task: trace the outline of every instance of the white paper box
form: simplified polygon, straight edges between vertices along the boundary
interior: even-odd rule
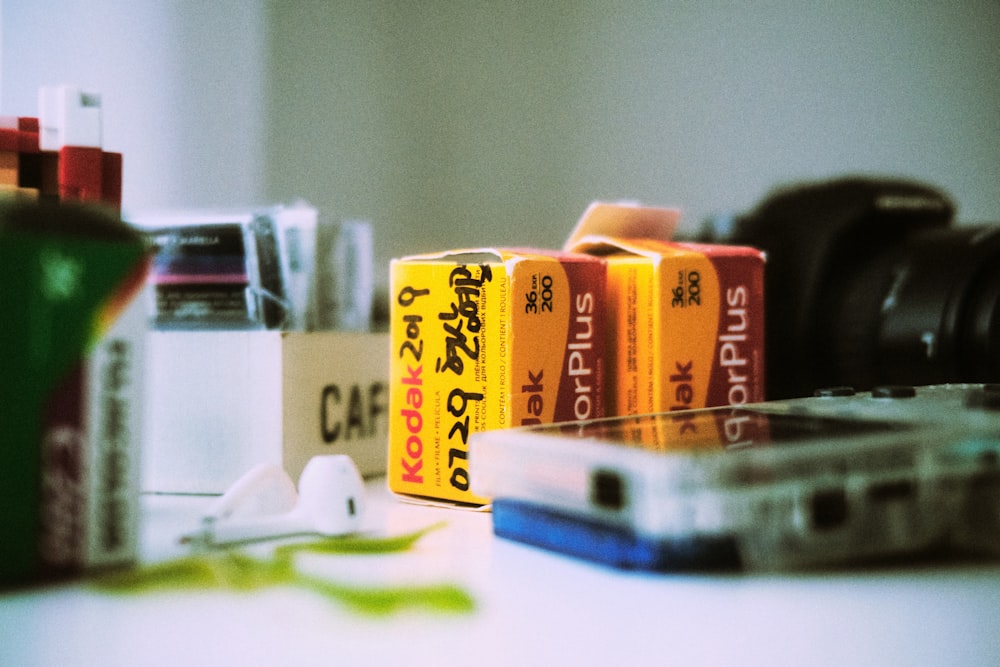
[[[149,334],[146,436],[144,440],[142,487],[144,492],[203,494],[220,494],[248,470],[262,462],[282,464],[295,481],[310,457],[323,454],[349,454],[366,477],[385,473],[387,453],[388,334],[330,332],[254,331],[156,331]]]

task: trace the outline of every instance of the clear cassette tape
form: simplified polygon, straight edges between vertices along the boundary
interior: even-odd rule
[[[252,213],[219,212],[201,214],[181,213],[150,220],[141,218],[140,223],[156,249],[149,281],[152,289],[153,322],[159,329],[220,328],[275,328],[284,318],[284,279],[276,250],[276,236],[272,219],[264,216],[256,217]]]
[[[274,329],[299,331],[334,330],[368,331],[371,327],[374,286],[371,224],[361,220],[337,221],[321,219],[316,209],[303,201],[294,204],[236,210],[166,212],[141,216],[130,221],[147,235],[156,253],[149,279],[152,322],[157,329]]]
[[[470,440],[470,480],[476,493],[492,499],[494,530],[500,536],[621,567],[656,570],[717,569],[772,570],[839,564],[948,549],[971,553],[1000,554],[1000,385],[942,385],[925,387],[886,387],[862,394],[839,388],[813,398],[510,429],[473,434]]]

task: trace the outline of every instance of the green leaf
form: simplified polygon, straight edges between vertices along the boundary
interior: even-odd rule
[[[284,563],[259,561],[236,551],[228,551],[186,557],[146,566],[99,575],[89,582],[98,589],[118,594],[138,594],[165,590],[188,589],[217,589],[254,590],[289,581],[294,575]]]
[[[426,535],[445,526],[445,522],[439,522],[413,532],[397,536],[383,537],[360,535],[350,535],[338,537],[326,538],[321,540],[283,545],[275,549],[276,557],[289,557],[295,553],[302,552],[334,554],[378,554],[402,552],[408,550],[418,541]]]
[[[238,550],[214,551],[132,569],[102,574],[90,580],[90,585],[104,592],[130,595],[175,590],[217,590],[254,591],[281,585],[292,585],[316,592],[358,613],[377,616],[390,614],[410,608],[447,613],[467,613],[474,610],[475,602],[471,595],[459,586],[450,584],[378,587],[356,587],[301,573],[294,566],[294,554],[301,552],[328,554],[369,554],[392,553],[407,550],[423,536],[444,525],[440,523],[411,533],[395,537],[359,537],[335,538],[306,543],[286,545],[276,549],[271,559],[254,558]]]
[[[416,586],[397,586],[381,588],[371,587],[353,587],[318,578],[301,576],[296,579],[297,584],[347,606],[356,612],[371,615],[386,615],[398,612],[408,608],[422,608],[433,612],[456,613],[467,613],[474,610],[475,602],[471,595],[459,586],[447,584]]]

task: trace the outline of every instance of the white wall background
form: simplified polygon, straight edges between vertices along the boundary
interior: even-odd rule
[[[239,0],[2,0],[2,80],[0,110],[6,115],[37,116],[37,92],[41,85],[70,83],[102,94],[104,148],[124,153],[123,206],[127,211],[193,206],[228,206],[259,202],[265,197],[264,154],[266,60],[264,11],[260,2]]]
[[[407,252],[479,244],[557,245],[590,200],[597,198],[632,198],[684,208],[688,226],[713,212],[747,209],[777,183],[860,171],[908,176],[935,182],[956,197],[962,221],[1000,220],[1000,4],[995,0],[884,2],[724,1],[641,0],[617,3],[594,0],[536,2],[249,0],[2,0],[2,112],[34,116],[37,86],[47,82],[72,81],[104,93],[106,147],[125,152],[124,208],[234,205],[306,197],[330,217],[365,217],[375,222],[378,261]]]

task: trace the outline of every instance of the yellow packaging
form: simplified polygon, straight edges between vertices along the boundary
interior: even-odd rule
[[[764,253],[748,247],[670,242],[661,238],[642,238],[637,235],[670,233],[679,214],[675,210],[600,203],[590,206],[567,245],[570,250],[598,255],[607,260],[608,330],[608,371],[612,388],[608,393],[608,415],[627,415],[764,401]]]
[[[470,492],[467,460],[469,435],[477,431],[604,416],[604,297],[606,277],[604,260],[586,255],[539,250],[483,249],[406,257],[392,261],[390,272],[391,334],[388,480],[391,491],[415,497],[476,505],[489,501]]]

